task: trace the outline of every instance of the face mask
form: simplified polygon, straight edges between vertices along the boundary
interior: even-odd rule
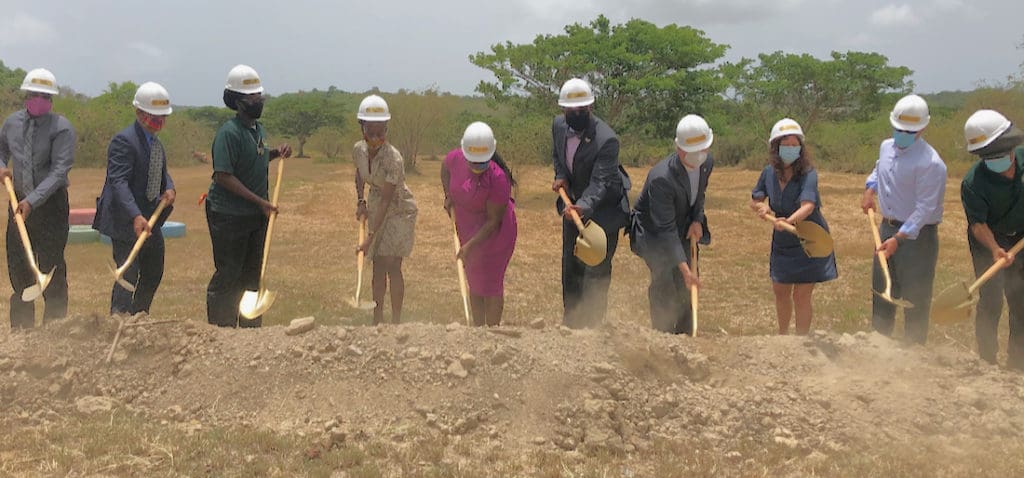
[[[155,133],[161,130],[165,123],[166,117],[162,116],[150,115],[140,116],[140,123],[149,130]]]
[[[700,151],[699,152],[685,153],[684,161],[689,167],[696,168],[702,165],[707,159],[707,151]]]
[[[52,108],[52,103],[49,99],[39,96],[34,96],[25,100],[24,104],[30,116],[36,117],[44,115],[50,112]]]
[[[378,149],[387,141],[383,138],[376,137],[374,138],[370,138],[363,136],[366,142],[369,149],[374,150]]]
[[[1012,162],[1010,155],[999,158],[985,160],[985,164],[987,168],[991,171],[995,173],[1002,173],[1006,171],[1010,168]]]
[[[910,147],[916,140],[917,134],[913,132],[894,131],[893,137],[895,145],[900,148],[903,149]]]
[[[574,110],[572,111],[566,112],[565,117],[567,124],[573,131],[582,132],[586,130],[589,125],[590,119],[590,112],[587,110]]]
[[[490,161],[480,163],[469,163],[470,170],[475,174],[481,174],[489,169],[490,165]]]
[[[786,165],[790,165],[800,157],[802,147],[798,145],[794,146],[780,145],[779,148],[778,155],[782,162]]]

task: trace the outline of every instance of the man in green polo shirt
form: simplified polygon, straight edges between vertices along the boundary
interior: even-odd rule
[[[968,151],[980,157],[964,177],[961,187],[961,196],[968,223],[968,242],[976,275],[980,276],[998,259],[1007,258],[1006,264],[999,273],[981,287],[976,316],[976,333],[979,355],[988,362],[995,363],[998,350],[997,331],[1004,295],[1009,308],[1008,368],[1024,369],[1024,261],[1018,262],[1007,251],[1024,237],[1024,150],[1020,147],[1024,134],[1002,115],[994,110],[979,110],[968,119],[964,128]]]
[[[206,212],[213,250],[215,270],[207,289],[208,323],[224,327],[260,327],[261,317],[251,320],[239,319],[239,304],[244,291],[258,289],[262,256],[269,216],[278,209],[268,199],[269,161],[278,157],[290,158],[291,148],[286,144],[274,149],[267,149],[265,130],[259,120],[264,103],[263,88],[255,70],[245,65],[238,65],[229,72],[223,98],[226,106],[238,112],[236,116],[224,124],[217,132],[212,147],[213,176],[206,203]]]

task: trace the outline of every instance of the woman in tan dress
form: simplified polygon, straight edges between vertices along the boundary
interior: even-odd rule
[[[358,220],[369,219],[368,235],[357,251],[363,251],[373,263],[372,292],[375,303],[373,323],[377,325],[383,322],[383,303],[388,284],[391,288],[392,319],[395,324],[400,323],[404,292],[404,280],[401,268],[403,259],[411,254],[414,242],[414,230],[417,213],[417,207],[410,190],[405,183],[403,159],[398,150],[387,141],[387,126],[390,116],[386,102],[380,96],[372,95],[362,99],[357,117],[361,126],[364,139],[354,144],[353,159],[356,168],[355,183],[358,200],[356,215]],[[364,184],[369,184],[369,195],[364,198]]]

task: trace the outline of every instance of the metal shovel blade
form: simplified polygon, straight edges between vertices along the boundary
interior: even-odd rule
[[[593,221],[588,221],[578,237],[576,241],[574,253],[579,259],[587,265],[593,267],[599,265],[605,260],[607,253],[607,238],[603,229],[600,225]]]
[[[890,303],[898,307],[905,308],[913,308],[914,304],[904,299],[900,298],[893,297],[889,294],[884,293],[873,290],[872,292],[877,296]]]
[[[111,259],[108,259],[107,264],[108,268],[114,277],[116,283],[131,293],[137,291],[135,286],[124,279],[122,273],[118,272],[116,265]]]
[[[52,269],[49,273],[43,274],[40,272],[37,273],[37,283],[30,286],[23,290],[22,297],[22,302],[32,302],[41,296],[51,280],[54,272]]]
[[[977,297],[972,297],[969,286],[966,282],[957,282],[935,297],[932,303],[932,310],[930,316],[931,320],[937,324],[942,325],[950,325],[967,320],[971,315],[971,307],[977,301]]]
[[[242,317],[252,320],[258,318],[268,310],[273,304],[276,297],[276,292],[264,289],[260,292],[248,290],[244,292],[239,307],[239,311]]]
[[[376,308],[376,302],[371,300],[369,301],[358,301],[353,298],[348,298],[348,305],[355,309],[361,310],[368,311],[372,310]]]
[[[833,239],[827,231],[819,225],[810,221],[802,221],[795,224],[797,234],[800,239],[801,245],[808,257],[817,258],[827,257],[833,253],[834,249]]]

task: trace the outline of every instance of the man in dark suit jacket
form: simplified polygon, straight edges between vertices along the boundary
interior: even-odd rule
[[[149,229],[148,221],[162,199],[169,204],[151,231],[152,235],[146,240],[133,264],[126,271],[123,278],[128,282],[136,285],[136,291],[132,293],[115,283],[112,290],[111,314],[134,314],[140,312],[148,312],[163,275],[164,265],[164,240],[160,228],[170,213],[175,197],[174,184],[167,170],[166,153],[157,135],[172,110],[167,91],[159,84],[148,82],[139,87],[134,98],[137,121],[114,136],[108,148],[107,174],[101,195],[97,200],[97,210],[92,227],[111,238],[114,262],[119,266],[125,262],[139,235]]]
[[[559,103],[565,113],[554,119],[552,127],[553,149],[552,155],[555,177],[552,187],[554,191],[564,188],[574,204],[568,207],[558,198],[556,208],[563,217],[562,285],[563,289],[563,322],[567,327],[579,328],[596,325],[603,321],[607,306],[607,295],[610,284],[612,259],[616,249],[621,229],[628,223],[629,205],[627,194],[630,187],[629,178],[618,161],[619,143],[614,131],[600,119],[592,114],[594,98],[591,88],[584,80],[574,78],[566,82],[561,89]],[[581,217],[595,222],[603,228],[607,237],[607,256],[601,264],[593,267],[588,266],[574,256],[574,245],[579,232],[567,213],[572,207]]]
[[[652,325],[655,329],[668,333],[693,335],[693,322],[690,301],[689,286],[699,283],[689,244],[691,238],[697,238],[700,244],[711,243],[704,210],[705,194],[714,163],[707,151],[713,140],[713,133],[704,120],[697,115],[687,115],[677,125],[676,151],[653,167],[649,173],[634,210],[630,232],[632,250],[644,259],[651,272],[651,284],[648,290]]]

